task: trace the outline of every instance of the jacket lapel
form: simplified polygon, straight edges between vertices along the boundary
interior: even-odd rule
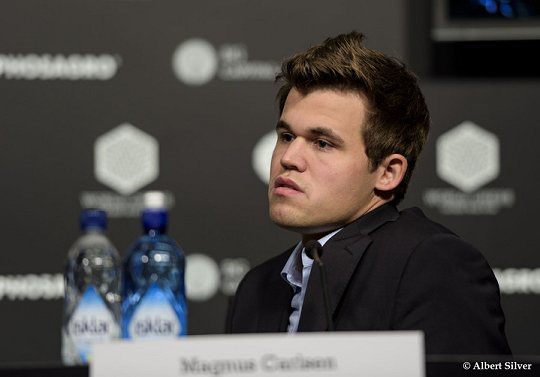
[[[371,240],[369,236],[359,236],[338,242],[329,242],[325,245],[322,260],[325,266],[328,284],[331,313],[334,314],[335,310],[356,267],[363,255]],[[327,330],[327,326],[325,314],[324,303],[322,297],[320,268],[315,262],[310,273],[308,286],[303,305],[298,331],[323,331]]]
[[[395,221],[399,216],[396,207],[390,204],[386,204],[370,212],[347,226],[324,245],[322,260],[326,270],[329,293],[331,312],[333,316],[337,307],[341,300],[346,288],[366,250],[372,241],[369,233],[380,226],[389,221]],[[324,305],[321,288],[320,268],[314,263],[310,276],[306,294],[304,300],[298,331],[325,331],[328,327],[326,321]]]
[[[263,300],[263,307],[260,313],[257,324],[257,332],[283,332],[287,330],[289,314],[290,313],[291,301],[293,297],[293,288],[282,278],[280,272],[271,276],[273,277],[267,282]],[[286,253],[286,257],[278,264],[284,266],[294,247]]]

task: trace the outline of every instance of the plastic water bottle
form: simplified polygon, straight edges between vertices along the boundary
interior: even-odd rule
[[[173,239],[166,235],[168,216],[164,194],[160,192],[147,192],[144,197],[145,205],[142,215],[142,222],[144,233],[133,245],[124,264],[124,279],[122,313],[122,333],[124,338],[133,339],[163,339],[186,335],[187,331],[187,311],[184,282],[185,260],[183,251]]]
[[[68,254],[65,270],[65,294],[62,333],[62,359],[66,365],[84,364],[88,363],[92,345],[98,342],[103,342],[120,337],[121,291],[120,292],[121,276],[120,258],[117,251],[104,234],[107,220],[105,211],[96,209],[84,209],[80,217],[80,224],[83,234],[73,245]]]

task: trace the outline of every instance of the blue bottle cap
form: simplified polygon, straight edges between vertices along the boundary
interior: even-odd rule
[[[105,211],[98,209],[92,208],[88,208],[82,210],[80,217],[80,226],[83,231],[93,228],[104,230],[107,228],[107,216]]]
[[[168,218],[168,214],[166,209],[148,208],[142,212],[142,221],[144,229],[165,229],[167,226]]]

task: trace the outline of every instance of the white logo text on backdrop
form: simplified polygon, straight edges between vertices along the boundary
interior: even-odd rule
[[[40,55],[36,54],[0,54],[0,78],[16,80],[109,80],[115,76],[121,61],[120,57],[107,54],[97,55],[85,54],[57,55],[47,54]]]
[[[248,47],[242,43],[228,43],[215,47],[209,42],[200,38],[193,38],[182,42],[175,50],[172,57],[172,69],[178,79],[187,85],[198,86],[208,83],[216,76],[223,81],[273,81],[280,68],[280,62],[269,60],[253,60],[249,58]]]

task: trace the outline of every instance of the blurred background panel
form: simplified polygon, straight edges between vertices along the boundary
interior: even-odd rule
[[[298,236],[273,226],[267,217],[266,178],[277,112],[273,79],[282,59],[332,36],[357,29],[367,35],[366,45],[405,60],[418,75],[433,116],[432,133],[402,207],[417,206],[479,248],[494,268],[501,287],[509,339],[515,354],[539,354],[540,270],[534,215],[540,208],[534,197],[538,180],[537,154],[539,89],[538,66],[538,6],[532,1],[313,1],[278,1],[259,3],[248,1],[50,1],[4,0],[0,19],[0,170],[2,174],[0,280],[0,364],[53,363],[60,361],[60,333],[63,289],[61,276],[67,251],[78,235],[78,215],[81,207],[98,206],[109,213],[109,236],[123,256],[141,231],[138,217],[144,190],[165,190],[171,207],[170,234],[182,245],[188,257],[189,334],[222,333],[228,301],[245,271],[295,243]]]

